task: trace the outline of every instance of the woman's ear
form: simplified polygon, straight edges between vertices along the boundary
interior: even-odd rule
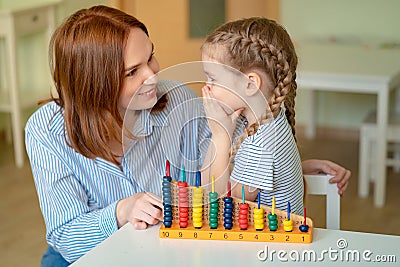
[[[247,96],[251,96],[257,93],[260,89],[262,84],[262,80],[259,74],[255,72],[249,72],[247,75],[247,76],[249,80],[248,85],[247,83],[246,94]]]

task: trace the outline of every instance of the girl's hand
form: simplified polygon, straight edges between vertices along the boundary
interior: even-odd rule
[[[309,160],[302,161],[303,174],[316,174],[323,173],[335,176],[328,181],[331,183],[337,183],[338,193],[342,196],[344,192],[347,188],[349,180],[351,176],[351,171],[346,169],[343,167],[333,162],[326,160],[319,160],[313,159]]]
[[[128,222],[132,223],[135,229],[141,230],[146,229],[148,225],[153,225],[163,220],[162,205],[162,201],[155,195],[151,193],[145,192],[141,192],[124,199],[120,200],[117,204],[116,209],[116,215],[119,229]]]
[[[207,85],[202,88],[203,100],[204,109],[206,113],[209,126],[212,133],[214,137],[217,136],[223,136],[227,134],[230,138],[232,137],[234,130],[236,126],[236,122],[243,109],[236,110],[229,115],[223,107],[223,103],[215,99],[215,98],[209,87]]]

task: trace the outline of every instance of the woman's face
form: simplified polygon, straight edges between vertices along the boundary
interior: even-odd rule
[[[157,103],[156,89],[157,79],[155,75],[159,70],[159,65],[153,54],[154,50],[153,44],[143,30],[139,28],[133,28],[129,34],[124,53],[125,77],[122,92],[119,99],[119,108],[122,110],[130,109],[131,110],[140,110],[152,108]]]

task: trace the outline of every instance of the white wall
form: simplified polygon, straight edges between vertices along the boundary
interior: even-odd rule
[[[400,1],[394,0],[281,0],[281,21],[294,39],[313,38],[317,37],[336,38],[345,38],[353,41],[357,40],[364,43],[373,42],[395,41],[400,42]],[[340,127],[354,129],[358,128],[363,119],[370,109],[375,107],[376,98],[370,95],[334,93],[319,93],[317,98],[319,111],[317,115],[319,125],[331,127]],[[304,110],[306,97],[299,88],[296,106],[297,112],[296,116],[299,124],[305,123]]]

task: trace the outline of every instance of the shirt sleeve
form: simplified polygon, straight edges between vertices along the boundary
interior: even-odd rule
[[[250,142],[246,142],[246,139],[241,145],[236,155],[234,167],[230,177],[233,181],[238,182],[245,185],[257,188],[270,191],[274,189],[273,172],[273,167],[274,161],[273,152],[265,149]]]
[[[40,205],[46,226],[46,240],[52,246],[69,262],[73,262],[85,254],[109,236],[118,229],[116,218],[116,206],[117,202],[112,203],[106,207],[95,209],[89,206],[88,193],[79,181],[69,169],[67,159],[61,157],[53,150],[57,147],[52,147],[46,141],[44,136],[39,136],[37,132],[31,132],[28,127],[26,130],[26,146],[38,195]]]

